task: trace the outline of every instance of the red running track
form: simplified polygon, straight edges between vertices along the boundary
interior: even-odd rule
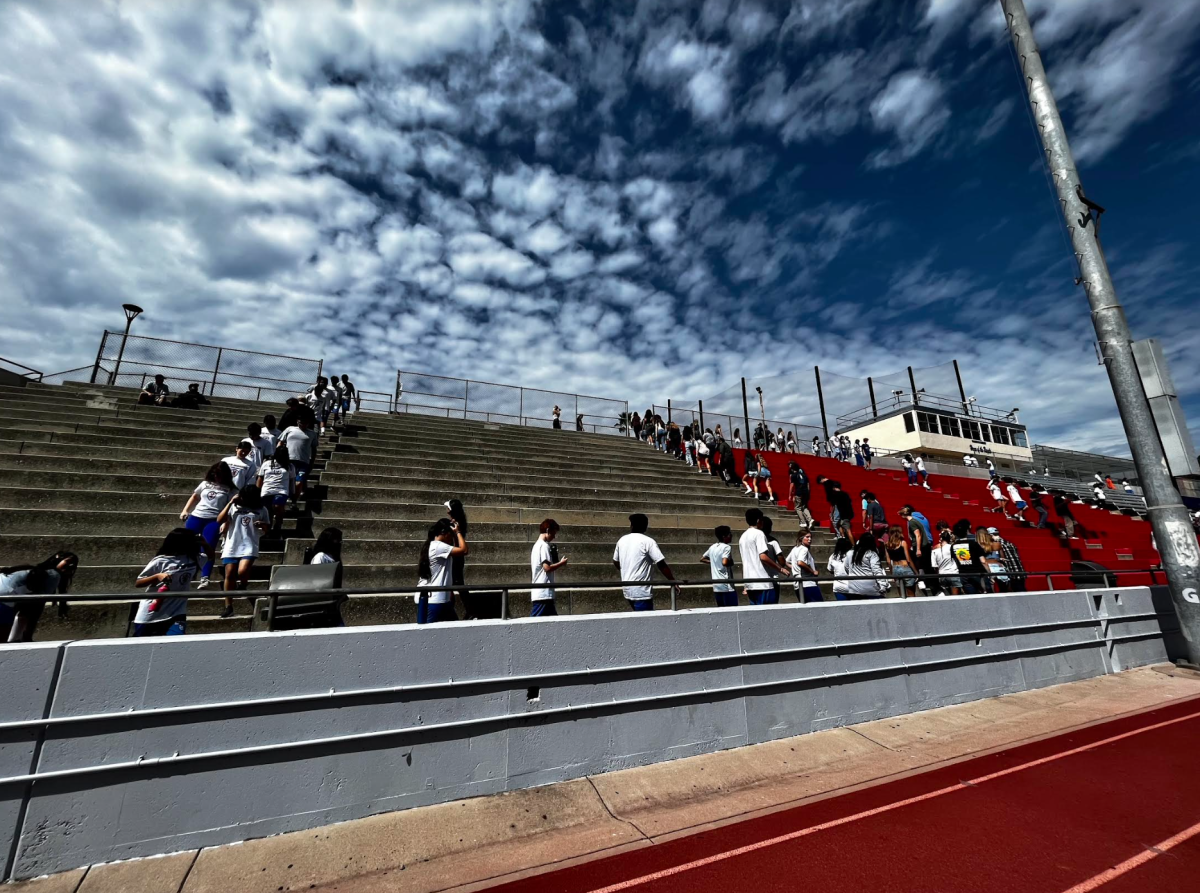
[[[493,888],[504,893],[633,893],[765,891],[868,891],[872,893],[1092,893],[1200,891],[1200,697],[837,797]]]

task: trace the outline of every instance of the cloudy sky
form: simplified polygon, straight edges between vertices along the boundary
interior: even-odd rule
[[[849,377],[960,359],[969,391],[991,406],[1020,406],[1036,441],[1083,448],[1124,450],[1106,378],[1095,362],[1090,321],[1044,172],[997,3],[972,0],[730,0],[629,2],[506,0],[111,2],[104,0],[0,1],[0,354],[52,372],[91,362],[101,329],[120,327],[123,300],[146,307],[136,332],[324,359],[368,388],[389,389],[396,367],[626,398],[636,404],[711,397],[739,381],[798,371],[797,392],[814,364]],[[1136,335],[1162,337],[1193,420],[1200,418],[1200,244],[1193,200],[1200,196],[1200,3],[1195,0],[1027,0],[1089,194],[1110,209],[1101,233]]]

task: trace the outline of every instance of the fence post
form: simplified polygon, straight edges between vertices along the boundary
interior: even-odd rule
[[[822,424],[822,428],[825,440],[829,441],[829,431],[827,421],[819,368],[819,366],[814,366],[814,370]],[[743,386],[743,400],[744,398],[744,384]]]
[[[667,408],[668,412],[668,424],[670,424],[672,420],[672,402],[671,398],[668,398]]]
[[[464,380],[464,401],[463,418],[465,421],[468,417],[469,397],[469,388],[470,380]]]
[[[278,592],[272,592],[269,597],[267,623],[267,632],[273,632],[278,599]]]
[[[214,368],[211,387],[210,388],[210,395],[215,397],[215,389],[220,365],[223,352],[223,348],[219,347],[216,362]]]
[[[701,434],[705,431],[704,419],[703,410],[703,404],[702,400],[698,401],[699,419]]]
[[[744,422],[746,430],[746,443],[748,447],[751,443],[749,423],[748,408],[746,386],[746,380],[742,376],[741,383],[741,387],[744,417]]]
[[[919,406],[919,399],[913,369],[910,365],[907,369],[910,385],[912,392],[913,406]]]
[[[509,590],[506,588],[501,591],[501,618],[499,619],[505,620],[509,619]]]
[[[670,610],[674,612],[678,610],[677,605],[677,595],[678,587],[673,581],[670,587],[671,596],[670,597]]]
[[[105,329],[97,353],[95,362],[89,383],[95,384],[97,380],[101,361],[109,332]]]
[[[878,418],[877,405],[873,385],[873,381],[871,377],[867,377],[867,381],[869,390],[871,410],[873,418]]]
[[[519,387],[519,402],[518,421],[518,425],[522,426],[524,425],[523,406],[523,401],[524,387]]]

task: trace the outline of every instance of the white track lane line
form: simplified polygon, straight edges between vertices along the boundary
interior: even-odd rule
[[[1141,734],[1200,717],[1199,712],[1137,729],[993,773],[889,804],[723,852],[604,887],[594,889],[590,893],[616,893],[773,846],[799,839],[810,835],[935,798],[1074,755]],[[1076,893],[1074,888],[1066,893]]]
[[[1183,842],[1200,833],[1200,823],[1197,823],[1131,858],[1063,892],[1065,893],[1090,893],[1110,881],[1148,862]]]

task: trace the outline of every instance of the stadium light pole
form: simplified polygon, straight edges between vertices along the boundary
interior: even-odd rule
[[[1000,0],[1022,73],[1029,100],[1080,271],[1079,283],[1085,289],[1099,346],[1145,496],[1149,517],[1185,642],[1188,662],[1200,666],[1200,550],[1187,510],[1173,482],[1134,357],[1130,330],[1112,281],[1085,195],[1057,106],[1050,89],[1023,0]]]
[[[113,372],[108,383],[110,386],[115,384],[132,323],[137,316],[144,312],[142,308],[132,303],[127,303],[122,305],[127,320]]]

